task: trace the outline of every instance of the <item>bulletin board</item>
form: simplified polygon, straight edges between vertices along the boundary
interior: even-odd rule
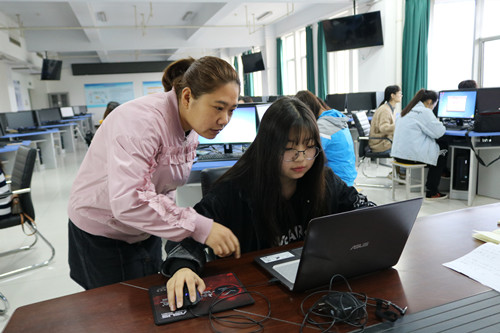
[[[122,104],[131,100],[135,99],[134,93],[133,82],[121,82],[119,83],[109,83],[87,84],[84,85],[86,102],[88,108],[106,107],[107,103],[111,101],[115,101]]]

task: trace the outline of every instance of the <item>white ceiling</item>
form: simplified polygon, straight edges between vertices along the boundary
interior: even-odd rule
[[[352,7],[353,2],[349,0],[306,0],[291,2],[280,1],[224,0],[186,0],[182,1],[160,0],[152,2],[143,0],[127,1],[106,0],[86,2],[78,1],[0,1],[0,11],[19,25],[13,30],[10,26],[10,34],[20,34],[25,38],[27,50],[63,60],[66,65],[73,63],[147,61],[172,60],[187,56],[197,57],[210,54],[217,55],[223,48],[226,54],[231,55],[265,44],[265,29],[270,27],[277,31],[302,23],[304,17],[313,15],[313,20],[309,24],[325,19],[327,15]],[[106,17],[105,23],[97,18],[100,12]],[[267,11],[272,13],[260,20],[256,19]],[[182,20],[188,12],[192,13],[191,17]],[[0,26],[0,30],[6,30],[6,27]]]

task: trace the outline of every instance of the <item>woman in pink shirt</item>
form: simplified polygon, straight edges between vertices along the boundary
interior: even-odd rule
[[[238,240],[229,229],[195,212],[191,207],[182,208],[175,205],[175,189],[186,183],[196,154],[199,135],[212,140],[227,125],[237,104],[240,88],[239,76],[226,61],[215,57],[204,57],[197,60],[190,58],[174,62],[166,69],[164,78],[172,89],[167,92],[148,95],[123,104],[115,109],[97,131],[75,179],[69,201],[69,256],[70,276],[84,288],[88,289],[157,273],[161,264],[161,238],[177,241],[190,237],[211,247],[218,256],[234,255],[239,258],[240,250]]]

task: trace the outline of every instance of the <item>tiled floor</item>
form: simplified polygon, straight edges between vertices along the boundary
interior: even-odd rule
[[[66,208],[70,188],[86,149],[84,144],[80,143],[77,153],[67,153],[59,156],[58,161],[60,166],[55,170],[37,170],[33,176],[32,187],[32,194],[36,212],[36,220],[40,230],[52,243],[56,249],[56,255],[54,261],[48,266],[0,280],[0,291],[9,299],[10,309],[6,315],[0,317],[0,328],[3,329],[16,308],[25,305],[82,291],[83,289],[69,278],[69,269],[67,263],[67,217]],[[42,260],[50,256],[50,250],[40,241],[36,246],[36,250],[0,258],[0,272],[3,272]],[[1,252],[20,246],[29,244],[19,226],[0,231],[1,238],[0,247]],[[424,202],[419,216],[434,214],[451,210],[466,208],[466,202],[459,200],[445,200],[436,202]],[[360,185],[356,187],[377,204],[382,204],[392,202],[390,189],[374,188]],[[368,183],[389,184],[390,180],[386,178],[368,179],[363,176],[358,176],[357,183]],[[370,174],[387,175],[390,169],[380,166],[371,165],[368,170]],[[480,205],[499,202],[495,199],[477,196],[473,205]],[[398,199],[404,198],[403,186],[399,186],[396,194]],[[184,192],[192,197],[195,192],[191,190]]]

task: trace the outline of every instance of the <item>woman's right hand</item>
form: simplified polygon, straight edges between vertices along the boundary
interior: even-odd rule
[[[234,253],[236,259],[240,257],[240,246],[239,242],[237,238],[230,229],[214,221],[211,230],[206,240],[205,244],[212,248],[216,256],[224,257],[228,256]]]
[[[187,268],[181,268],[169,279],[166,285],[167,291],[168,303],[171,311],[175,311],[176,309],[183,306],[184,286],[185,284],[187,286],[190,298],[193,303],[196,297],[196,288],[201,295],[206,287],[204,281],[195,273],[191,269]]]

